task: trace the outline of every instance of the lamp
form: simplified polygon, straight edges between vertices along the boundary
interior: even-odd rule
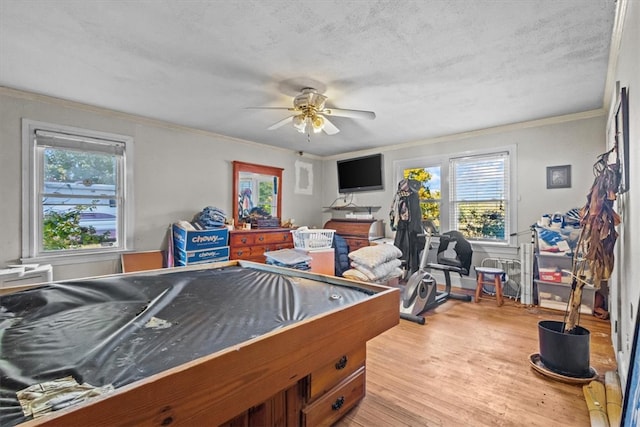
[[[296,116],[293,119],[293,126],[301,133],[305,133],[306,126],[305,115],[301,114]]]
[[[312,122],[313,128],[314,133],[318,133],[322,131],[325,122],[322,116],[320,116],[314,115]]]
[[[303,113],[303,114],[298,115],[293,118],[293,126],[301,133],[309,133],[312,129],[314,133],[318,133],[322,131],[325,123],[324,117],[313,114]]]

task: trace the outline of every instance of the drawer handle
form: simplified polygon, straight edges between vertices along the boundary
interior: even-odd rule
[[[261,237],[258,237],[259,242],[260,241],[264,241],[265,237],[263,236],[259,236]]]
[[[336,400],[332,405],[332,409],[335,411],[339,410],[344,404],[344,396],[340,396],[340,397],[336,399]]]
[[[245,237],[241,239],[242,244],[243,243],[247,243],[247,240],[249,240]]]
[[[340,359],[335,365],[336,370],[340,370],[345,368],[347,364],[348,360],[347,356],[345,355],[340,358]]]

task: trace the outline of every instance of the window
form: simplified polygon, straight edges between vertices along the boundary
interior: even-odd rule
[[[428,225],[432,228],[434,232],[439,232],[441,227],[441,222],[440,218],[441,214],[441,170],[440,166],[430,166],[432,167],[412,168],[403,170],[403,177],[407,179],[411,179],[419,181],[421,185],[419,192],[420,205],[422,216],[423,224]]]
[[[508,152],[450,159],[450,228],[462,232],[468,239],[502,242],[509,242],[509,223],[507,219],[509,195],[509,179]]]
[[[132,150],[132,139],[125,136],[108,134],[32,121],[24,119],[23,124],[23,183],[23,201],[23,258],[42,258],[76,254],[91,254],[118,251],[126,248],[127,211],[125,204],[129,195],[127,189],[131,184],[127,177],[127,158]]]
[[[510,185],[512,168],[511,164],[515,156],[515,146],[498,150],[469,152],[462,155],[440,156],[397,161],[395,165],[397,183],[402,179],[414,179],[420,181],[422,185],[419,193],[423,225],[433,227],[437,233],[453,230],[461,231],[469,240],[481,243],[507,244],[511,242],[510,230],[517,230],[515,206],[511,203],[515,186]]]

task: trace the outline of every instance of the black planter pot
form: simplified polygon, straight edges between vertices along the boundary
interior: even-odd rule
[[[540,358],[545,367],[554,372],[562,375],[579,378],[587,378],[592,375],[592,371],[590,367],[590,332],[583,327],[577,326],[574,334],[567,334],[562,332],[564,323],[559,321],[540,321],[538,325],[540,354]]]

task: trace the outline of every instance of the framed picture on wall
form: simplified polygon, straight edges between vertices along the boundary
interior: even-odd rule
[[[571,188],[571,165],[562,165],[560,166],[550,166],[546,168],[547,172],[547,189],[566,188]]]

